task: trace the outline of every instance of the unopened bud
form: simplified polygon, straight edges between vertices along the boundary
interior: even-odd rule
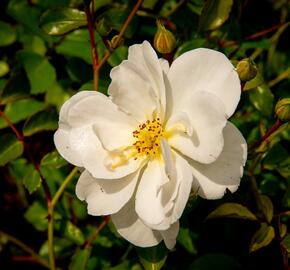
[[[289,121],[290,119],[290,98],[284,98],[280,100],[279,100],[276,105],[275,108],[275,112],[278,117],[281,121]]]
[[[249,58],[246,58],[242,60],[237,64],[236,69],[238,73],[239,77],[242,82],[246,82],[251,80],[256,77],[258,69],[257,68],[256,64]]]
[[[176,40],[174,36],[170,31],[166,29],[162,23],[158,20],[157,21],[157,31],[154,37],[154,46],[157,51],[163,54],[171,53],[174,49],[176,45]]]

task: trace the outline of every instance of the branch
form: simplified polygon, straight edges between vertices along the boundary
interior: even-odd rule
[[[2,231],[0,231],[0,236],[4,237],[5,238],[9,241],[11,242],[22,249],[24,251],[31,255],[35,260],[37,262],[43,266],[49,269],[49,264],[42,258],[33,250],[31,248],[21,241],[13,236],[9,235],[9,234]]]
[[[9,119],[4,112],[0,110],[0,115],[12,130],[15,134],[17,137],[19,141],[23,142],[24,140],[24,139],[23,135],[18,132],[18,131]]]
[[[55,264],[54,247],[53,241],[54,235],[54,208],[56,204],[63,192],[74,176],[77,172],[77,167],[75,167],[66,178],[55,194],[51,201],[48,202],[48,246],[49,262],[50,268],[51,270],[55,270],[56,268]]]
[[[100,61],[97,67],[97,71],[98,73],[101,68],[106,62],[110,56],[114,49],[115,50],[117,48],[123,36],[127,29],[133,18],[137,12],[143,1],[144,0],[138,0],[138,1],[134,7],[123,25],[119,34],[111,46],[111,51],[108,50]]]
[[[94,31],[94,21],[93,16],[90,10],[89,3],[88,5],[87,1],[84,1],[85,11],[86,16],[87,20],[88,32],[89,32],[91,48],[93,65],[93,69],[94,87],[97,92],[98,90],[99,80],[98,63],[98,54],[96,49],[96,45]]]
[[[266,142],[267,142],[267,140],[273,133],[279,129],[282,124],[282,122],[278,119],[274,124],[266,133],[262,138],[255,142],[249,147],[249,151],[253,151],[254,149],[254,148],[258,147],[261,143]]]

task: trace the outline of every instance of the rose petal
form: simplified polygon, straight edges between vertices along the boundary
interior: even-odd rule
[[[112,221],[120,235],[126,239],[133,244],[140,247],[149,247],[157,245],[162,239],[161,234],[158,232],[151,229],[147,226],[139,219],[137,213],[136,215],[135,209],[134,200],[130,200],[118,213],[112,215]]]
[[[133,137],[132,133],[135,128],[138,127],[138,123],[119,109],[108,97],[98,92],[94,92],[94,94],[86,97],[73,104],[69,109],[67,113],[68,117],[67,118],[69,124],[73,127],[78,127],[86,125],[92,125],[94,128],[102,143],[106,149],[111,150],[124,146],[130,145],[133,141]]]
[[[165,172],[164,167],[161,161],[155,159],[148,162],[148,164],[144,171],[137,189],[136,198],[136,211],[139,217],[145,222],[149,224],[158,224],[162,222],[165,217],[165,213],[164,208],[162,204],[162,193],[160,192],[160,188],[169,181],[169,180]]]
[[[193,189],[198,191],[198,194],[202,197],[208,199],[217,199],[222,197],[228,188],[232,193],[236,191],[240,183],[240,179],[243,173],[243,167],[245,163],[247,155],[247,145],[245,139],[234,125],[228,122],[223,132],[225,142],[223,150],[221,154],[215,162],[207,165],[198,163],[191,160],[188,160],[191,166],[194,177],[193,185]]]
[[[138,69],[135,64],[129,61],[123,61],[120,65],[112,69],[110,76],[111,76],[112,80],[108,91],[112,98],[112,101],[120,107],[124,111],[140,122],[142,122],[152,116],[153,112],[157,109],[158,105],[158,101],[154,92],[147,78],[143,78],[138,71]]]
[[[214,94],[222,100],[225,106],[227,117],[231,116],[236,108],[240,98],[241,90],[240,81],[237,73],[234,67],[224,54],[210,49],[199,48],[185,53],[178,57],[172,64],[169,71],[168,76],[172,87],[175,110],[180,110],[183,106],[184,102],[189,98],[194,91],[206,91]]]
[[[77,183],[76,188],[76,194],[80,200],[85,200],[88,204],[88,213],[91,215],[108,215],[113,214],[119,211],[129,200],[132,196],[139,176],[139,171],[124,177],[120,179],[110,180],[97,179],[93,177],[86,169],[81,175]]]
[[[179,223],[178,221],[176,222],[170,226],[170,228],[164,231],[160,231],[161,234],[167,248],[171,250],[172,249],[173,249],[176,243],[176,238],[178,234],[179,230]]]
[[[129,61],[135,64],[137,72],[150,83],[150,85],[154,91],[156,97],[159,105],[157,109],[160,114],[161,119],[163,119],[166,104],[165,95],[165,89],[163,77],[163,71],[156,53],[152,47],[149,42],[145,41],[141,44],[135,45],[129,47],[128,60]]]
[[[210,163],[216,160],[221,152],[223,147],[223,136],[222,131],[227,122],[226,118],[223,103],[211,93],[197,91],[189,97],[183,109],[188,116],[191,126],[184,131],[178,130],[172,134],[168,139],[169,144],[174,148],[178,150],[183,154],[193,159],[202,163]]]

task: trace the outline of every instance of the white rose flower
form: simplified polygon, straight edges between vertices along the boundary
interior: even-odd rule
[[[88,203],[88,213],[92,215],[111,215],[114,224],[121,235],[136,246],[147,247],[156,245],[163,240],[168,248],[174,247],[179,229],[179,219],[185,207],[192,188],[202,197],[208,199],[217,199],[223,196],[227,188],[234,193],[239,185],[247,154],[246,142],[236,127],[227,120],[233,113],[239,101],[241,91],[239,78],[232,64],[223,54],[213,50],[200,48],[185,53],[176,59],[170,67],[166,60],[158,58],[150,44],[146,41],[141,44],[130,46],[128,58],[111,71],[112,82],[109,87],[109,97],[95,91],[81,91],[65,102],[60,111],[59,127],[54,136],[56,148],[65,159],[76,166],[84,168],[76,187],[77,196]]]

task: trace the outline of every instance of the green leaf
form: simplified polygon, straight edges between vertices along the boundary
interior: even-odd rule
[[[261,73],[258,71],[257,75],[251,80],[247,82],[246,83],[243,89],[243,91],[253,90],[257,87],[263,84],[264,83],[264,79]]]
[[[25,122],[23,129],[23,135],[26,136],[30,136],[38,132],[46,130],[56,130],[58,126],[58,116],[56,112],[52,111],[48,112],[44,111],[45,112],[40,112],[34,115]]]
[[[58,169],[58,168],[62,167],[67,164],[66,160],[60,156],[58,152],[57,151],[53,151],[45,155],[42,159],[40,163],[41,166],[44,166]]]
[[[235,203],[225,203],[221,205],[208,215],[206,219],[221,218],[233,218],[242,219],[253,220],[257,220],[257,219],[253,213],[245,207],[239,204]]]
[[[0,77],[2,77],[6,75],[8,72],[9,74],[10,69],[8,64],[6,64],[8,63],[4,61],[0,61]]]
[[[222,253],[209,253],[197,259],[189,266],[188,270],[236,270],[240,270],[244,269],[242,267],[234,258]]]
[[[256,251],[257,250],[270,244],[273,239],[275,235],[275,232],[273,227],[265,223],[262,223],[260,229],[256,232],[252,238],[250,246],[250,252]]]
[[[70,264],[68,268],[70,270],[76,270],[87,269],[87,264],[91,254],[91,248],[83,248],[85,249],[80,249],[76,251],[74,255],[72,257]]]
[[[154,9],[155,5],[157,4],[158,0],[144,0],[142,4],[142,7],[145,8],[150,9]]]
[[[183,246],[189,253],[196,255],[197,253],[197,251],[193,243],[191,235],[191,231],[187,228],[180,228],[179,233],[177,238],[177,242]]]
[[[36,53],[26,51],[18,52],[18,57],[24,68],[28,76],[31,87],[31,94],[43,93],[50,89],[56,81],[56,73],[55,69],[49,62],[46,58]]]
[[[128,17],[131,11],[131,10],[123,8],[111,8],[98,17],[98,21],[104,18],[106,24],[112,28],[113,29],[119,32],[121,29],[124,23]],[[135,15],[128,27],[124,35],[127,38],[132,38],[133,35],[137,29],[138,23],[138,19]]]
[[[179,46],[174,56],[174,58],[176,58],[186,52],[190,50],[192,50],[198,48],[203,47],[206,41],[204,38],[198,38],[184,43],[180,46]]]
[[[233,0],[207,0],[202,10],[199,23],[199,28],[202,32],[203,31],[213,30],[221,26],[229,17],[229,15],[231,11],[233,3]]]
[[[49,104],[56,106],[58,110],[59,111],[64,102],[70,97],[70,94],[64,91],[64,90],[60,84],[56,82],[50,89],[50,90],[46,92],[45,101],[48,105]]]
[[[258,86],[256,89],[249,92],[249,97],[251,102],[256,109],[266,116],[270,116],[272,114],[273,108],[274,97],[269,87],[265,84]]]
[[[23,73],[17,73],[9,80],[4,88],[2,93],[1,96],[1,104],[5,104],[13,102],[17,100],[22,99],[29,96],[30,90],[29,82],[25,74]]]
[[[283,245],[286,249],[289,254],[290,252],[290,234],[286,234],[288,235],[283,239],[282,243]]]
[[[167,256],[167,251],[164,245],[162,243],[158,245],[153,247],[145,248],[139,248],[137,249],[139,256],[140,261],[143,266],[145,270],[158,270],[162,268],[166,260]]]
[[[0,47],[3,46],[8,46],[10,45],[16,41],[16,33],[13,27],[10,25],[4,22],[0,21]]]
[[[128,53],[128,47],[124,46],[120,46],[115,50],[108,60],[108,63],[113,67],[114,67],[120,64],[123,60],[127,59]]]
[[[71,241],[64,238],[60,238],[54,237],[54,243],[53,247],[56,258],[57,257],[63,256],[71,253],[73,247],[73,243]],[[42,245],[39,251],[39,256],[47,258],[48,256],[48,243],[46,240]]]
[[[65,236],[76,244],[79,245],[80,245],[84,244],[85,240],[84,236],[81,230],[72,223],[68,221],[65,226],[64,235]]]
[[[16,101],[16,102],[9,104],[6,105],[4,112],[9,119],[13,124],[17,123],[31,116],[44,109],[44,104],[41,102],[37,101],[33,99],[26,99],[24,100]],[[8,125],[1,117],[0,119],[0,129],[3,128],[7,127]]]
[[[273,204],[271,200],[268,196],[264,195],[261,195],[261,203],[262,211],[268,223],[270,223],[272,221],[273,215]]]
[[[23,183],[26,188],[29,192],[31,194],[37,190],[41,185],[41,178],[39,172],[33,168],[33,169],[28,172],[25,176],[23,180]]]
[[[80,58],[73,57],[69,59],[67,65],[66,64],[66,69],[72,81],[82,83],[84,83],[92,79],[92,67]]]
[[[5,134],[0,137],[0,166],[3,166],[9,162],[17,158],[23,154],[24,148],[23,142],[20,142],[15,135],[11,134]]]
[[[46,207],[41,204],[37,201],[34,201],[33,203],[24,214],[25,219],[34,226],[37,230],[42,231],[43,231],[47,230],[47,226],[48,222],[47,219],[47,215],[48,215]]]
[[[60,54],[62,54],[68,56],[78,57],[84,60],[89,64],[92,64],[92,60],[88,31],[84,29],[74,30],[73,32],[68,34],[60,45],[56,47],[56,52]]]
[[[84,12],[77,9],[64,7],[66,8],[62,8],[58,7],[60,8],[56,8],[48,10],[41,16],[40,21],[40,27],[49,35],[63,35],[69,32],[87,24],[86,16]]]

